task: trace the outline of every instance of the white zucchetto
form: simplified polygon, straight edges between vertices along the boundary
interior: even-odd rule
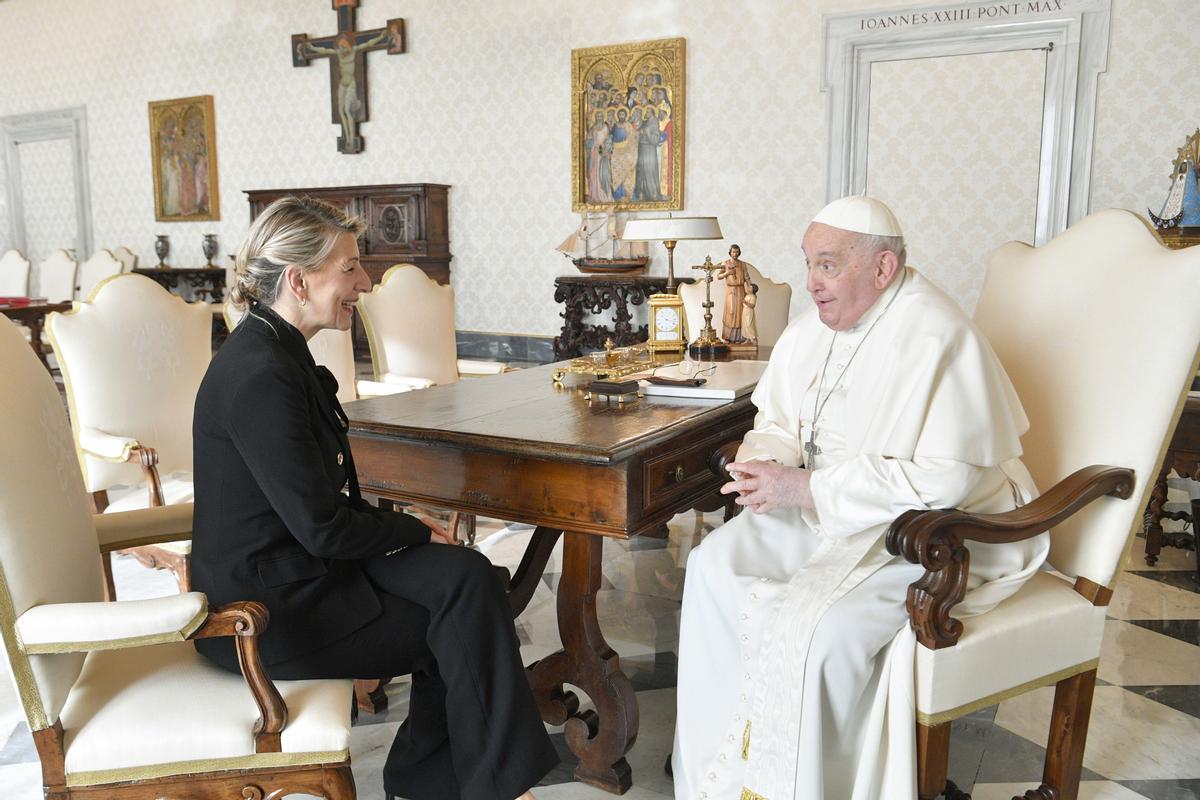
[[[829,203],[811,220],[836,228],[870,235],[883,236],[903,237],[902,229],[895,215],[887,205],[877,199],[864,195],[856,195],[842,198]]]

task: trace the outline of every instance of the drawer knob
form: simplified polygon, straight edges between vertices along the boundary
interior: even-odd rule
[[[685,476],[684,468],[681,464],[676,466],[669,474],[670,479],[675,483],[681,483]]]

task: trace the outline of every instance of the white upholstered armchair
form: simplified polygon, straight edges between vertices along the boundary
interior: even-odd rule
[[[21,457],[0,459],[0,630],[5,658],[40,758],[45,797],[55,800],[141,800],[164,797],[272,797],[302,792],[336,800],[354,800],[355,792],[349,765],[350,681],[271,682],[257,656],[257,642],[270,618],[263,605],[247,601],[209,610],[204,594],[190,593],[130,602],[105,602],[98,553],[119,547],[191,536],[191,504],[92,517],[88,509],[63,406],[53,382],[13,326],[0,326],[0,362],[7,378],[0,385],[0,438]],[[244,675],[225,672],[201,658],[189,639],[235,636]]]
[[[916,665],[919,797],[935,798],[946,785],[950,720],[1041,686],[1056,686],[1043,779],[1026,797],[1038,800],[1072,800],[1077,797],[1107,607],[1124,553],[1132,540],[1196,366],[1200,327],[1200,249],[1170,252],[1132,212],[1109,210],[1092,215],[1040,249],[1012,242],[993,255],[975,317],[1011,377],[1030,422],[1022,457],[1044,495],[1006,515],[974,516],[954,511],[907,512],[888,532],[888,549],[926,567],[926,576],[909,589],[908,606],[918,641]],[[965,586],[971,542],[1004,542],[1024,539],[1051,529],[1050,571],[1039,572],[1010,598],[988,613],[958,621],[951,616]]]
[[[75,290],[78,265],[74,258],[65,250],[60,249],[55,251],[39,264],[39,294],[51,302],[68,302],[75,298]]]
[[[1040,249],[1010,242],[993,254],[975,317],[1010,376],[1030,421],[1021,456],[1043,494],[1025,506],[1004,514],[973,515],[955,510],[908,511],[887,532],[888,551],[927,568],[925,575],[908,589],[908,612],[918,643],[915,662],[918,797],[925,800],[966,797],[947,780],[951,721],[1040,687],[1055,686],[1042,783],[1024,794],[1025,800],[1075,800],[1078,794],[1107,607],[1123,557],[1132,541],[1200,358],[1200,249],[1168,251],[1144,221],[1128,211],[1110,210],[1091,215]],[[990,612],[956,621],[953,607],[963,598],[969,573],[971,542],[1000,543],[1025,540],[1049,529],[1052,536],[1046,567]],[[712,464],[719,472],[737,451],[735,445],[718,453]]]
[[[30,278],[31,264],[18,250],[7,250],[0,258],[0,297],[14,297],[29,296],[30,290]]]
[[[400,264],[390,268],[370,293],[362,295],[358,302],[369,342],[376,381],[425,388],[419,385],[446,384],[458,381],[461,377],[491,375],[505,372],[504,363],[458,359],[456,337],[453,287],[434,282],[420,268],[410,264]]]
[[[125,265],[106,249],[100,249],[86,261],[80,264],[78,268],[77,285],[75,299],[88,300],[97,286],[106,278],[122,273]]]
[[[131,272],[137,267],[138,261],[138,256],[128,247],[124,246],[120,246],[112,250],[112,254],[122,265],[121,272]]]
[[[385,383],[374,381],[357,379],[351,332],[328,329],[317,332],[307,343],[316,363],[326,367],[332,372],[338,383],[338,401],[344,403],[368,397],[400,393],[430,386],[432,382]],[[235,326],[244,318],[245,312],[236,308],[228,302],[224,302],[222,309],[227,330],[232,332]]]
[[[192,416],[196,393],[211,357],[210,313],[205,303],[188,304],[144,276],[125,274],[102,280],[89,302],[77,302],[72,312],[50,314],[47,328],[63,375],[75,441],[86,488],[98,513],[188,502],[192,500]],[[134,552],[144,564],[172,569],[185,592],[189,586],[190,540]]]

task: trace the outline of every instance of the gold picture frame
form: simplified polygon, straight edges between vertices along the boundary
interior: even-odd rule
[[[161,222],[184,221],[215,221],[220,219],[214,107],[213,96],[204,95],[177,99],[149,102],[148,109],[153,169],[156,220]]]
[[[683,210],[686,70],[684,37],[572,50],[572,207],[573,211],[602,210],[608,211]]]

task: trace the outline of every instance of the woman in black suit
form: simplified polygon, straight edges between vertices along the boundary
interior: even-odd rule
[[[237,281],[231,299],[248,307],[247,314],[214,358],[197,395],[194,420],[195,501],[192,568],[194,586],[216,604],[249,599],[264,602],[272,619],[259,648],[271,676],[280,679],[350,678],[413,674],[409,717],[398,730],[384,769],[385,792],[414,800],[533,798],[528,790],[559,761],[535,707],[519,657],[518,644],[503,588],[489,560],[474,550],[454,546],[442,529],[407,514],[377,510],[361,499],[347,437],[348,422],[336,398],[336,379],[315,363],[305,342],[321,328],[350,329],[355,301],[371,284],[359,261],[357,237],[363,225],[330,205],[308,198],[282,198],[255,220],[237,257]],[[204,639],[195,644],[202,654],[229,670],[239,669],[231,639]]]

